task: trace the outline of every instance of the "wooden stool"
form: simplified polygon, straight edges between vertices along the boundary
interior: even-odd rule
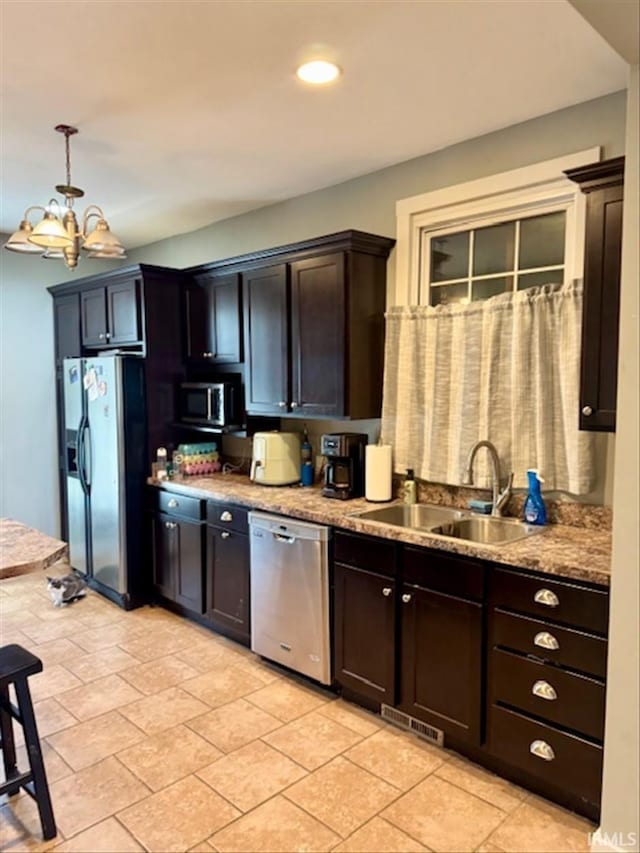
[[[28,676],[43,671],[42,661],[16,643],[0,648],[0,737],[6,781],[0,785],[0,795],[6,793],[13,797],[21,787],[37,802],[44,840],[56,837],[56,828],[28,682]],[[21,773],[16,766],[16,754],[13,733],[12,718],[22,725],[30,768],[28,772]],[[14,684],[17,701],[17,707],[12,704],[9,697],[9,687]]]

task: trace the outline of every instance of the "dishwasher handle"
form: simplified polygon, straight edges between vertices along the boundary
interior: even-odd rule
[[[296,540],[296,536],[286,536],[282,534],[277,533],[273,533],[273,537],[276,541],[287,544],[293,544]]]

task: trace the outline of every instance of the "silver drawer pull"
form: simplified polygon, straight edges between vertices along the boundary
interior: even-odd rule
[[[178,526],[176,522],[171,522],[167,521],[166,523],[165,521],[165,528],[170,529],[172,530],[177,528],[177,526]]]
[[[550,633],[546,631],[543,631],[536,634],[533,641],[536,646],[549,650],[557,650],[560,648],[558,640]]]
[[[533,695],[549,701],[553,701],[557,699],[557,693],[553,686],[544,680],[537,680],[534,684],[531,691]]]
[[[168,502],[167,506],[170,508],[175,508],[179,506],[179,501],[174,498],[171,498]]]
[[[411,594],[404,594],[403,593],[402,598],[403,603],[408,603],[410,602],[412,597]]]
[[[383,596],[388,597],[390,596],[392,592],[392,588],[390,587],[383,587],[382,592]]]
[[[555,757],[555,753],[552,747],[546,742],[542,740],[535,740],[530,745],[529,751],[533,755],[546,761],[552,761]]]
[[[228,511],[223,511],[221,515],[220,516],[220,521],[225,522],[230,522],[234,519],[233,518],[232,514]]]
[[[221,538],[223,539],[227,539],[230,537],[230,533],[227,531],[223,531],[221,534]]]
[[[553,591],[545,588],[537,590],[534,596],[534,601],[539,604],[542,604],[549,607],[555,607],[559,606],[559,598]]]

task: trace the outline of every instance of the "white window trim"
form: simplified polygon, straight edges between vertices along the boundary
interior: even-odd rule
[[[551,206],[564,207],[567,213],[565,264],[565,280],[583,277],[583,267],[586,200],[578,185],[563,174],[565,170],[589,164],[600,160],[600,147],[595,147],[557,158],[400,200],[396,204],[397,227],[395,305],[419,304],[424,232],[466,225],[470,227],[477,221],[491,217],[521,216],[528,211],[535,213]]]

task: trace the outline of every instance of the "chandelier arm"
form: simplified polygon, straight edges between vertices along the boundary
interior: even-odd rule
[[[41,211],[45,213],[47,212],[45,207],[40,205],[34,205],[28,207],[25,211],[23,217],[24,220],[27,220],[31,211],[37,210]]]
[[[81,236],[86,237],[88,233],[87,230],[89,220],[94,217],[104,219],[104,214],[102,210],[98,205],[92,204],[85,209],[82,219],[82,223]]]

